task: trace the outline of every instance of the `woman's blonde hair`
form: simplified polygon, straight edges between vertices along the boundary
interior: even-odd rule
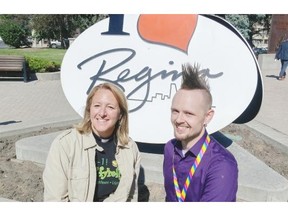
[[[96,92],[101,89],[106,89],[112,92],[112,93],[116,99],[119,105],[121,117],[119,121],[117,122],[115,127],[116,133],[118,139],[121,144],[128,144],[129,138],[128,117],[128,105],[126,97],[122,90],[115,85],[111,83],[103,83],[96,86],[92,89],[87,97],[83,120],[80,124],[76,126],[76,128],[81,134],[88,133],[92,131],[92,128],[90,114],[90,109],[93,97]]]

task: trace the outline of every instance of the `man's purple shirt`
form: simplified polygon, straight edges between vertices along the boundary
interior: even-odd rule
[[[212,137],[210,135],[211,141],[204,155],[193,176],[187,191],[187,193],[185,201],[189,202],[198,201],[205,202],[209,201],[220,202],[229,202],[236,201],[236,195],[238,187],[238,169],[237,162],[232,154],[220,144]],[[166,201],[173,202],[177,202],[178,200],[176,196],[173,180],[173,173],[172,169],[173,163],[173,154],[174,156],[174,164],[179,186],[181,191],[197,155],[198,155],[207,135],[206,130],[205,133],[201,139],[184,155],[182,153],[182,149],[181,142],[175,139],[170,140],[165,146],[164,151],[164,163],[163,167],[164,179],[164,183],[166,194]]]

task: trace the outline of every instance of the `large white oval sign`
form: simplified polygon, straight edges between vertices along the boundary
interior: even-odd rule
[[[128,100],[130,113],[129,121],[130,135],[135,141],[147,143],[165,143],[174,136],[170,119],[170,109],[172,97],[181,84],[181,65],[186,62],[200,64],[201,70],[208,78],[212,92],[215,115],[212,121],[207,128],[208,132],[212,133],[221,129],[231,123],[242,115],[252,111],[247,110],[258,90],[261,96],[261,100],[253,104],[254,110],[252,118],[257,114],[262,100],[262,81],[257,62],[250,48],[240,34],[230,25],[219,17],[209,16],[185,14],[181,15],[113,15],[108,18],[97,23],[81,34],[73,43],[67,51],[62,62],[61,73],[61,80],[64,93],[72,107],[82,116],[87,95],[94,85],[104,82],[111,82],[123,89]]]

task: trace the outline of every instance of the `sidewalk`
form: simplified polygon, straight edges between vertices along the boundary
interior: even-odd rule
[[[46,127],[51,127],[71,125],[79,121],[80,117],[72,108],[64,96],[59,79],[48,80],[44,79],[32,81],[25,84],[23,81],[7,81],[0,80],[0,96],[1,100],[0,113],[0,137],[10,136],[24,133]],[[283,177],[267,166],[235,143],[228,148],[235,156],[239,165],[239,184],[238,197],[247,201],[288,201],[288,181]],[[273,71],[263,70],[262,75],[264,86],[264,97],[261,109],[257,117],[246,125],[257,132],[262,134],[263,137],[274,140],[276,146],[288,152],[288,127],[285,125],[288,121],[288,100],[283,99],[288,91],[288,80],[279,81],[272,75],[277,75],[279,71]],[[57,133],[53,133],[36,137],[27,138],[16,142],[16,152],[17,158],[35,161],[39,163],[44,163],[51,143]],[[162,166],[163,155],[159,154],[143,153],[143,167],[145,171],[145,181],[163,183]],[[36,143],[41,144],[41,146],[33,145]]]
[[[0,96],[1,100],[0,113],[0,137],[22,133],[46,126],[60,126],[78,121],[81,117],[72,108],[66,99],[62,89],[61,84],[59,79],[50,79],[50,76],[48,80],[45,79],[32,81],[25,83],[22,81],[14,81],[0,80]]]

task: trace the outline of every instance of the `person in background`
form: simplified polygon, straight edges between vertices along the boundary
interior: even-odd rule
[[[138,197],[138,187],[137,183],[140,169],[140,154],[137,145],[128,135],[128,106],[126,98],[123,92],[116,86],[110,83],[104,83],[94,87],[87,97],[83,121],[75,127],[64,132],[55,138],[51,146],[43,174],[44,190],[44,201],[86,201],[90,202],[115,201],[137,201]]]
[[[214,111],[212,108],[212,98],[209,85],[205,79],[199,76],[199,65],[184,64],[182,67],[182,82],[181,87],[176,93],[173,98],[171,108],[171,122],[173,126],[175,137],[166,143],[164,149],[164,160],[163,164],[164,184],[166,195],[165,200],[169,202],[186,202],[231,201],[236,201],[236,195],[238,187],[238,165],[233,155],[212,137],[207,132],[206,127],[213,117]]]
[[[277,50],[275,57],[275,60],[281,60],[281,68],[279,74],[278,80],[284,80],[286,76],[286,71],[288,64],[288,36],[285,36],[284,39]]]

